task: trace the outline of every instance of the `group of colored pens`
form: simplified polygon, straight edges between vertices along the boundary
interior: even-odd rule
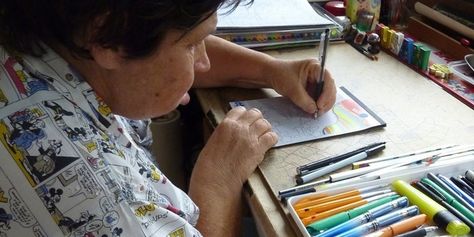
[[[442,175],[429,173],[427,177],[409,184],[401,180],[397,180],[392,183],[391,187],[387,184],[373,185],[332,195],[320,194],[307,195],[292,203],[292,207],[296,214],[304,225],[311,236],[325,237],[330,236],[382,236],[386,237],[391,236],[413,237],[422,236],[439,228],[444,230],[451,235],[465,235],[474,229],[474,173],[471,169],[462,176],[448,178]],[[432,220],[437,226],[427,225]]]
[[[296,180],[297,186],[287,189],[279,191],[279,195],[282,201],[286,201],[289,197],[317,191],[316,189],[321,190],[380,179],[391,176],[424,169],[430,166],[447,165],[464,160],[464,157],[474,155],[474,145],[448,145],[440,147],[425,149],[394,156],[365,159],[379,152],[385,148],[385,142],[377,142],[343,154],[315,161],[296,168]],[[334,173],[334,172],[346,166],[352,166],[352,170],[350,170]],[[325,176],[325,178],[317,179]],[[318,179],[314,181],[311,180]]]

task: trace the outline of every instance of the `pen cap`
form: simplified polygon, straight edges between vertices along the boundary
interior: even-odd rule
[[[473,183],[474,183],[474,171],[470,170],[467,170],[465,174],[466,179]]]
[[[464,235],[470,232],[470,228],[466,224],[461,221],[450,212],[446,210],[444,210],[439,212],[434,216],[433,221],[438,224],[438,226],[445,229],[449,234],[454,235]]]

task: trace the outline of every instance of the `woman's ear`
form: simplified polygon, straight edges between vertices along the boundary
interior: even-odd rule
[[[91,47],[90,51],[91,55],[98,65],[105,69],[110,70],[117,69],[121,64],[123,59],[119,51],[117,50],[112,49],[108,48],[103,48],[102,46],[95,44],[94,43]]]

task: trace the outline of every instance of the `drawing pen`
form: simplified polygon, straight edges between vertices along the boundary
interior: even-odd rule
[[[433,192],[434,195],[444,200],[450,205],[457,210],[464,216],[474,222],[474,213],[461,203],[457,201],[454,197],[447,192],[441,187],[439,186],[431,180],[427,178],[423,178],[420,182],[428,189]]]
[[[342,206],[333,209],[320,213],[301,219],[304,225],[306,226],[316,221],[321,220],[339,213],[350,210],[368,203],[379,199],[396,195],[396,193],[392,192],[390,193],[384,194],[369,198],[355,202]]]
[[[467,179],[472,183],[474,183],[474,171],[471,170],[467,170],[465,173],[465,175],[466,179]]]
[[[316,83],[315,89],[312,95],[314,99],[316,102],[319,98],[323,90],[324,84],[325,60],[326,62],[327,49],[329,41],[329,29],[325,29],[325,30],[322,34],[321,32],[321,37],[319,49],[319,54],[320,68],[318,80]],[[317,113],[314,115],[317,116]]]
[[[467,184],[473,189],[474,189],[474,183],[470,181],[464,176],[462,176],[461,179],[462,180]]]
[[[465,182],[460,178],[462,177],[450,177],[450,179],[453,183],[470,196],[473,197],[474,197],[474,189],[471,187]]]
[[[394,164],[389,166],[382,167],[374,171],[355,177],[347,179],[332,183],[321,184],[318,188],[322,190],[330,188],[338,187],[338,186],[351,184],[370,181],[379,179],[383,176],[386,176],[395,172],[400,172],[401,169],[406,169],[417,168],[416,166],[412,167],[406,166],[420,162],[420,166],[428,166],[440,159],[440,158],[448,156],[460,154],[461,153],[470,152],[472,148],[471,147],[467,148],[463,147],[462,150],[458,150],[442,153],[435,154],[435,153],[426,154],[423,156],[419,156],[415,158],[411,158],[407,160],[406,158],[402,158],[399,163]]]
[[[454,215],[471,228],[471,231],[474,227],[474,222],[469,219],[473,217],[473,213],[468,210],[463,206],[455,203],[453,204],[449,202],[449,198],[443,196],[442,192],[439,192],[434,188],[425,183],[420,182],[416,182],[415,184],[414,182],[415,187],[437,202],[443,206]]]
[[[373,233],[366,236],[367,237],[390,237],[405,233],[413,230],[416,229],[421,226],[426,222],[427,218],[428,217],[424,214],[421,214],[414,216],[401,221],[395,223],[385,228]]]
[[[367,199],[367,198],[375,196],[392,192],[390,189],[385,189],[387,190],[383,190],[365,193],[358,195],[348,197],[331,201],[318,204],[295,210],[300,218],[304,218],[312,215],[336,208],[342,206],[358,201]]]
[[[370,166],[371,164],[383,161],[392,160],[411,156],[420,155],[432,152],[436,152],[442,150],[450,148],[457,146],[458,145],[451,145],[447,146],[429,149],[424,149],[399,155],[393,156],[383,157],[370,159],[357,162],[354,162],[352,166],[353,169],[358,169],[363,167]]]
[[[342,154],[315,161],[309,163],[298,167],[296,169],[297,174],[301,175],[305,173],[331,164],[340,161],[357,154],[379,145],[385,144],[385,142],[376,142],[349,152]]]
[[[394,223],[398,222],[407,217],[411,217],[419,214],[419,208],[416,206],[409,206],[409,207],[386,214],[380,217],[375,218],[374,220],[352,229],[337,236],[344,237],[356,237],[363,236],[374,231],[378,230],[379,228],[388,226]]]
[[[373,165],[353,170],[349,170],[341,172],[336,173],[329,175],[329,182],[333,183],[348,179],[359,177],[379,170],[386,167],[391,166],[388,164],[381,164],[379,165]],[[408,165],[398,167],[391,170],[389,171],[392,172],[399,171],[403,169],[417,168],[418,167],[427,166],[431,165],[431,163],[425,162],[413,162],[415,163],[407,164]]]
[[[417,205],[422,213],[427,215],[429,219],[433,220],[437,225],[446,230],[449,234],[454,235],[463,235],[469,233],[470,229],[468,226],[451,213],[445,208],[436,202],[420,191],[401,180],[397,180],[392,183],[393,188],[401,195],[406,196],[412,204]]]
[[[474,146],[456,146],[448,148],[432,151],[421,154],[394,159],[376,162],[366,165],[369,166],[376,166],[385,167],[384,170],[377,171],[373,173],[384,173],[387,171],[391,170],[395,167],[400,166],[404,166],[410,164],[419,164],[423,162],[427,163],[427,165],[431,165],[439,160],[450,160],[456,158],[465,156],[470,153],[474,150]],[[369,160],[374,160],[373,158]]]
[[[352,156],[344,160],[340,161],[328,166],[324,167],[313,172],[307,174],[300,177],[296,180],[297,184],[302,184],[307,182],[310,180],[315,179],[322,176],[339,169],[349,165],[350,164],[356,161],[364,159],[368,157],[377,153],[385,148],[385,144],[382,144],[375,147],[366,150],[362,152]]]
[[[439,186],[457,200],[461,204],[472,212],[474,212],[474,207],[470,206],[470,204],[460,196],[446,184],[435,175],[431,172],[427,174],[427,177],[432,181]]]
[[[431,226],[427,227],[418,229],[398,235],[397,237],[423,237],[427,235],[428,233],[436,231],[439,228],[436,226]]]
[[[315,197],[312,196],[301,200],[295,203],[293,206],[295,210],[327,202],[341,199],[353,196],[359,195],[379,189],[388,186],[386,185],[372,185],[374,186],[370,186],[363,188],[350,190],[345,192],[334,195],[324,197],[320,197],[319,195]]]
[[[466,201],[472,206],[470,207],[474,207],[474,199],[472,198],[457,186],[448,178],[440,174],[435,175],[448,186],[462,198]]]
[[[409,205],[408,199],[405,197],[400,197],[396,195],[389,197],[391,201],[387,202],[387,198],[380,199],[365,205],[352,210],[360,209],[354,213],[350,211],[341,213],[314,223],[307,226],[306,228],[310,234],[317,234],[318,237],[326,237],[335,236],[356,227],[373,220],[378,217],[385,215],[398,208],[403,208]],[[328,220],[335,222],[327,225],[333,227],[328,229],[321,233],[318,233],[325,229],[324,222]],[[381,203],[383,201],[384,203],[375,207],[367,208],[362,208],[367,206],[372,203],[377,204]],[[341,216],[342,220],[338,220],[339,216]],[[397,198],[394,200],[392,199]],[[358,216],[351,216],[356,215]]]
[[[307,193],[316,192],[316,190],[314,186],[316,186],[322,183],[325,183],[325,180],[321,181],[317,181],[309,183],[305,185],[298,186],[296,187],[283,190],[280,190],[279,193],[279,198],[280,196],[282,202],[286,203],[286,200],[290,197]]]

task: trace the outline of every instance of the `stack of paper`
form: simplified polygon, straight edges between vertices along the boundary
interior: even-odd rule
[[[326,14],[322,8],[315,9],[305,0],[254,0],[252,4],[241,3],[237,8],[229,13],[230,7],[224,6],[218,10],[218,18],[217,31],[216,35],[233,42],[250,48],[281,45],[313,43],[319,41],[320,35],[326,28],[332,28],[331,34],[333,38],[340,36],[341,27]]]

